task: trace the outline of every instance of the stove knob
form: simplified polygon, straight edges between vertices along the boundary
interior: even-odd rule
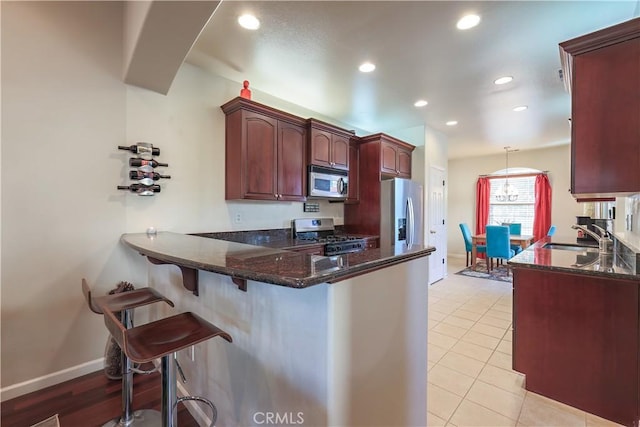
[[[340,246],[336,246],[336,251],[341,251],[342,249],[342,247]]]

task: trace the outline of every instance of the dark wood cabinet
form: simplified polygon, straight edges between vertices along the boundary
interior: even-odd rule
[[[346,170],[349,170],[349,151],[350,139],[354,134],[345,130],[315,119],[309,119],[309,164]]]
[[[411,178],[411,160],[412,152],[415,147],[402,141],[384,134],[375,134],[361,139],[361,143],[379,143],[380,152],[379,157],[380,172],[383,177],[390,177]]]
[[[369,235],[380,235],[380,214],[381,180],[397,177],[406,178],[411,178],[411,156],[414,146],[393,137],[380,133],[360,138],[357,144],[359,157],[359,203],[345,204],[344,213],[344,222],[345,228],[350,233]]]
[[[358,145],[353,140],[349,145],[349,164],[348,187],[347,199],[345,201],[346,204],[355,203],[359,203],[359,176],[360,170]]]
[[[639,281],[520,268],[514,268],[513,321],[513,369],[526,375],[526,389],[624,425],[639,425],[639,361],[640,351],[639,332]]]
[[[306,120],[282,112],[243,98],[236,98],[221,106],[226,115],[225,188],[225,196],[226,200],[241,199],[296,201],[306,201],[306,151],[307,139]]]
[[[397,143],[383,140],[381,147],[381,172],[386,175],[396,176],[403,178],[411,178],[411,158],[412,152]]]
[[[633,194],[640,191],[640,75],[640,17],[621,24],[561,43],[560,47],[567,86],[570,90],[572,102],[571,125],[571,147],[572,159],[571,192],[577,197],[603,197],[609,195]]]

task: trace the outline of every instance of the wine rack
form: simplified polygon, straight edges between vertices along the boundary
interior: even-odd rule
[[[128,159],[129,167],[136,168],[129,171],[129,179],[134,181],[128,185],[118,185],[117,190],[127,190],[140,196],[153,196],[161,191],[161,187],[158,182],[160,179],[169,179],[172,177],[161,173],[155,168],[162,167],[169,167],[168,163],[161,163],[153,158],[160,155],[160,148],[154,147],[151,143],[143,142],[139,142],[134,145],[128,146],[118,146],[118,149],[129,151],[137,156]]]

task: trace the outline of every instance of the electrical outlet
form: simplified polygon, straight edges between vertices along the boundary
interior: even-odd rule
[[[234,222],[237,223],[237,224],[242,222],[242,214],[240,213],[236,213],[234,217]]]

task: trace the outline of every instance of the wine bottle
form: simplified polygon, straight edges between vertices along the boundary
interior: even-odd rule
[[[152,195],[161,191],[161,187],[158,185],[146,185],[134,183],[128,186],[117,186],[117,190],[128,190],[134,193],[141,195]]]
[[[129,146],[118,146],[118,149],[130,151],[135,154],[143,154],[160,155],[160,149],[156,147],[149,143],[139,143]]]
[[[130,174],[129,175],[130,179],[138,180],[146,178],[149,178],[155,181],[156,181],[162,178],[165,179],[169,179],[172,177],[168,175],[162,175],[156,172],[144,172],[137,170],[133,170],[128,173]]]
[[[148,165],[154,168],[161,166],[162,167],[168,167],[168,163],[161,163],[154,160],[149,160],[137,158],[130,158],[129,160],[129,164],[131,167],[135,167],[146,166]]]

